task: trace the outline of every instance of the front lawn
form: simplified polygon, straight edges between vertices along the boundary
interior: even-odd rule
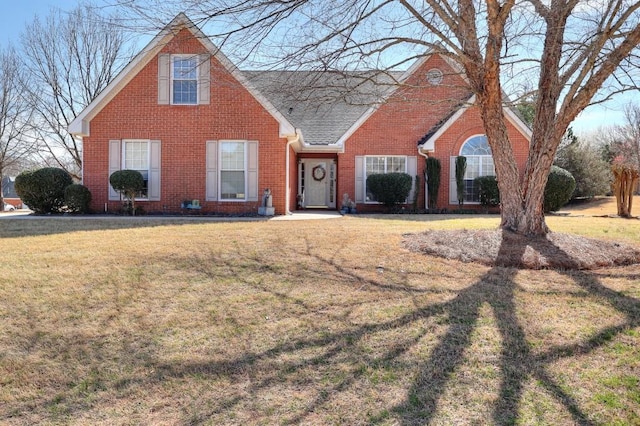
[[[220,223],[194,220],[114,219],[2,219],[0,233],[3,251],[0,270],[0,423],[7,424],[382,424],[639,424],[640,412],[640,265],[591,271],[520,270],[447,260],[411,252],[402,247],[403,234],[431,229],[496,228],[499,218],[478,216],[368,216],[313,221]],[[640,248],[640,221],[581,217],[550,217],[548,222],[552,230],[620,241]]]

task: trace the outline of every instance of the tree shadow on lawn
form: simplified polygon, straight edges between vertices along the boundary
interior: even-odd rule
[[[446,317],[447,328],[423,363],[407,365],[407,371],[418,370],[407,388],[404,400],[393,406],[381,407],[378,414],[357,413],[359,423],[387,423],[394,418],[402,425],[419,425],[432,423],[436,418],[438,406],[456,370],[464,363],[465,353],[471,347],[473,334],[478,325],[483,305],[492,309],[502,341],[499,360],[500,380],[497,399],[491,408],[493,421],[496,425],[517,423],[525,384],[533,377],[570,415],[574,423],[586,425],[596,424],[589,415],[553,376],[547,368],[560,359],[589,353],[605,345],[621,333],[640,324],[640,304],[637,300],[605,287],[594,274],[582,271],[564,271],[566,275],[592,296],[611,306],[626,317],[623,323],[601,329],[589,338],[574,344],[554,346],[541,353],[532,354],[516,309],[515,298],[517,269],[498,266],[492,268],[473,284],[458,292],[452,299],[414,308],[390,319],[357,325],[349,324],[339,330],[296,337],[258,352],[247,351],[234,358],[190,362],[165,360],[152,352],[162,349],[150,344],[140,358],[121,356],[133,364],[128,367],[144,367],[154,373],[121,378],[115,385],[121,393],[138,388],[150,390],[168,380],[197,377],[212,381],[223,378],[231,384],[246,383],[231,391],[201,396],[209,402],[198,408],[198,413],[184,418],[184,423],[203,424],[221,418],[238,420],[243,416],[225,417],[230,413],[237,413],[253,406],[258,410],[270,407],[259,407],[255,395],[273,392],[285,385],[310,390],[298,406],[284,411],[278,422],[284,424],[322,423],[317,417],[318,413],[350,392],[358,392],[358,382],[366,375],[368,366],[386,366],[392,364],[394,369],[402,370],[407,353],[420,345],[433,330],[425,326],[411,333],[404,333],[407,327],[435,317]],[[426,291],[400,283],[391,285],[362,275],[339,265],[335,258],[326,258],[316,254],[308,247],[304,255],[313,258],[321,265],[332,267],[336,279],[390,293],[419,294]],[[303,299],[272,288],[265,282],[243,282],[242,284],[271,294],[291,311],[283,314],[296,315],[293,307],[314,318],[319,308],[310,305]],[[358,346],[373,335],[394,331],[403,335],[381,353],[371,355]],[[525,247],[502,244],[498,260],[516,257]],[[323,370],[344,369],[339,377],[319,386],[318,376]],[[303,263],[291,267],[299,269],[300,279],[327,271],[320,266],[315,270]],[[69,414],[72,418],[81,411],[96,410],[91,404],[70,404],[73,408]],[[254,263],[244,263],[243,268],[252,267],[257,271],[270,269],[256,258]],[[97,351],[86,360],[99,366],[105,355]],[[82,345],[82,337],[67,340],[69,354],[74,352],[74,345]],[[55,405],[58,397],[73,400],[73,391],[45,402],[46,407]],[[128,339],[122,347],[123,354],[141,343]],[[220,266],[231,271],[238,266],[231,262]],[[275,419],[253,417],[256,423],[265,423]],[[33,404],[26,404],[14,414],[34,408]],[[221,264],[225,259],[214,258],[210,263]],[[214,270],[207,278],[218,279]],[[357,302],[345,309],[357,309]],[[111,385],[103,383],[100,390],[106,389]],[[335,321],[344,321],[344,317],[336,317]]]
[[[519,408],[525,382],[532,377],[567,409],[576,424],[590,425],[595,424],[581,408],[579,404],[553,378],[546,366],[563,358],[589,353],[614,338],[617,334],[640,324],[640,303],[635,299],[625,296],[602,285],[594,275],[583,271],[565,271],[577,284],[593,295],[603,299],[626,316],[626,322],[618,326],[605,328],[585,342],[554,348],[537,356],[531,353],[523,328],[517,316],[514,295],[517,285],[514,280],[519,269],[495,266],[473,285],[459,293],[445,308],[449,315],[450,328],[421,368],[421,372],[410,390],[406,401],[394,409],[405,425],[430,423],[436,411],[438,402],[455,370],[462,364],[466,348],[470,346],[472,333],[478,322],[481,306],[486,303],[492,308],[502,340],[502,347],[500,365],[502,381],[497,401],[493,409],[493,420],[495,424],[513,424],[518,422]],[[502,244],[495,264],[507,264],[523,256],[526,245]],[[556,251],[556,255],[563,255],[557,247],[533,247],[540,252]],[[574,261],[567,256],[561,263],[570,264]],[[531,244],[552,244],[547,241],[538,241]]]
[[[250,395],[264,391],[277,384],[293,379],[297,372],[310,366],[324,366],[338,363],[346,358],[351,364],[351,368],[342,379],[324,388],[289,417],[278,419],[283,424],[299,424],[315,420],[314,415],[325,405],[338,399],[364,375],[363,365],[401,364],[400,358],[419,343],[430,332],[427,328],[408,336],[387,349],[381,357],[358,353],[357,344],[376,333],[402,329],[411,324],[445,314],[448,321],[448,328],[419,370],[402,403],[382,410],[379,416],[369,414],[368,423],[386,423],[391,415],[404,425],[428,424],[433,421],[440,401],[454,372],[464,361],[465,353],[471,345],[473,332],[478,325],[481,307],[488,304],[493,311],[502,343],[499,365],[501,381],[498,397],[492,409],[493,422],[497,424],[513,424],[519,420],[519,408],[526,382],[532,378],[565,408],[576,424],[591,425],[596,423],[574,398],[553,376],[548,367],[562,359],[590,353],[605,345],[619,334],[640,324],[640,304],[637,300],[605,287],[594,274],[582,271],[563,271],[578,285],[594,297],[603,301],[626,316],[624,323],[602,329],[585,341],[551,348],[539,354],[532,353],[516,311],[515,298],[517,269],[497,266],[490,269],[474,284],[462,290],[451,300],[422,307],[388,321],[358,326],[339,332],[328,332],[320,337],[300,338],[259,353],[245,355],[228,362],[218,363],[166,364],[157,367],[169,376],[180,377],[203,372],[213,375],[223,374],[234,380],[247,374],[258,376],[246,391]],[[334,260],[315,256],[320,261],[335,268],[336,275],[347,275],[358,283],[390,292],[420,292],[424,290],[396,285],[392,286],[364,278],[337,265]],[[245,397],[236,395],[229,398],[221,397],[215,408],[201,418],[206,419],[228,410],[239,409],[243,406]],[[501,247],[498,263],[503,259],[509,259],[524,253],[525,247],[506,244]],[[281,359],[307,349],[314,349],[317,354],[302,361]],[[281,292],[272,293],[289,304],[293,303],[312,311],[304,302]],[[312,378],[299,381],[299,386],[317,386]],[[539,250],[560,250],[556,247],[535,247]],[[265,285],[260,285],[260,291],[272,291]],[[568,256],[562,263],[569,264],[573,261]],[[549,242],[535,242],[531,244],[552,244]]]

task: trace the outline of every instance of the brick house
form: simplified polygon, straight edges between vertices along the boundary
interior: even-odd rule
[[[439,208],[453,208],[458,205],[451,162],[458,155],[468,156],[466,205],[477,204],[477,192],[473,187],[473,177],[495,173],[479,113],[461,72],[452,61],[438,54],[427,55],[403,73],[378,75],[369,79],[335,73],[291,71],[239,71],[224,55],[184,14],[180,14],[148,44],[100,95],[68,126],[71,134],[83,140],[83,184],[91,190],[94,211],[116,210],[121,206],[120,195],[109,186],[109,175],[119,169],[140,170],[147,183],[138,203],[149,213],[184,213],[185,200],[198,200],[201,213],[257,213],[263,190],[271,189],[276,215],[302,208],[340,209],[342,194],[348,194],[362,211],[380,208],[366,188],[367,174],[401,171],[423,177],[426,156],[434,156],[442,162]],[[521,171],[527,156],[530,130],[510,109],[505,108],[509,133]],[[414,186],[408,202],[417,194],[419,208],[427,205],[423,181],[418,187]]]

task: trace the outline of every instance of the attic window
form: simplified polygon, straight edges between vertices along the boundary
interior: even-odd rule
[[[172,70],[171,74],[172,82],[172,104],[185,104],[192,105],[197,104],[198,68],[198,60],[197,56],[172,56]]]

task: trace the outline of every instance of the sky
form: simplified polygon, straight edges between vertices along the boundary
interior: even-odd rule
[[[66,11],[74,8],[78,4],[78,0],[2,0],[3,11],[0,15],[0,41],[3,46],[8,42],[17,43],[19,39],[19,35],[23,32],[26,24],[31,22],[36,14],[40,16],[46,16],[52,7],[56,7]]]
[[[65,10],[73,9],[78,4],[78,0],[3,0],[3,12],[0,16],[0,45],[4,46],[8,43],[18,44],[20,33],[24,31],[25,25],[33,20],[35,15],[46,16],[53,6]],[[605,106],[594,106],[587,109],[573,122],[572,126],[577,136],[582,136],[596,130],[600,127],[615,124],[622,124],[624,119],[623,112],[624,105],[635,98],[636,103],[640,95],[636,92],[610,102]],[[93,4],[97,5],[104,4],[104,0],[94,0]]]

